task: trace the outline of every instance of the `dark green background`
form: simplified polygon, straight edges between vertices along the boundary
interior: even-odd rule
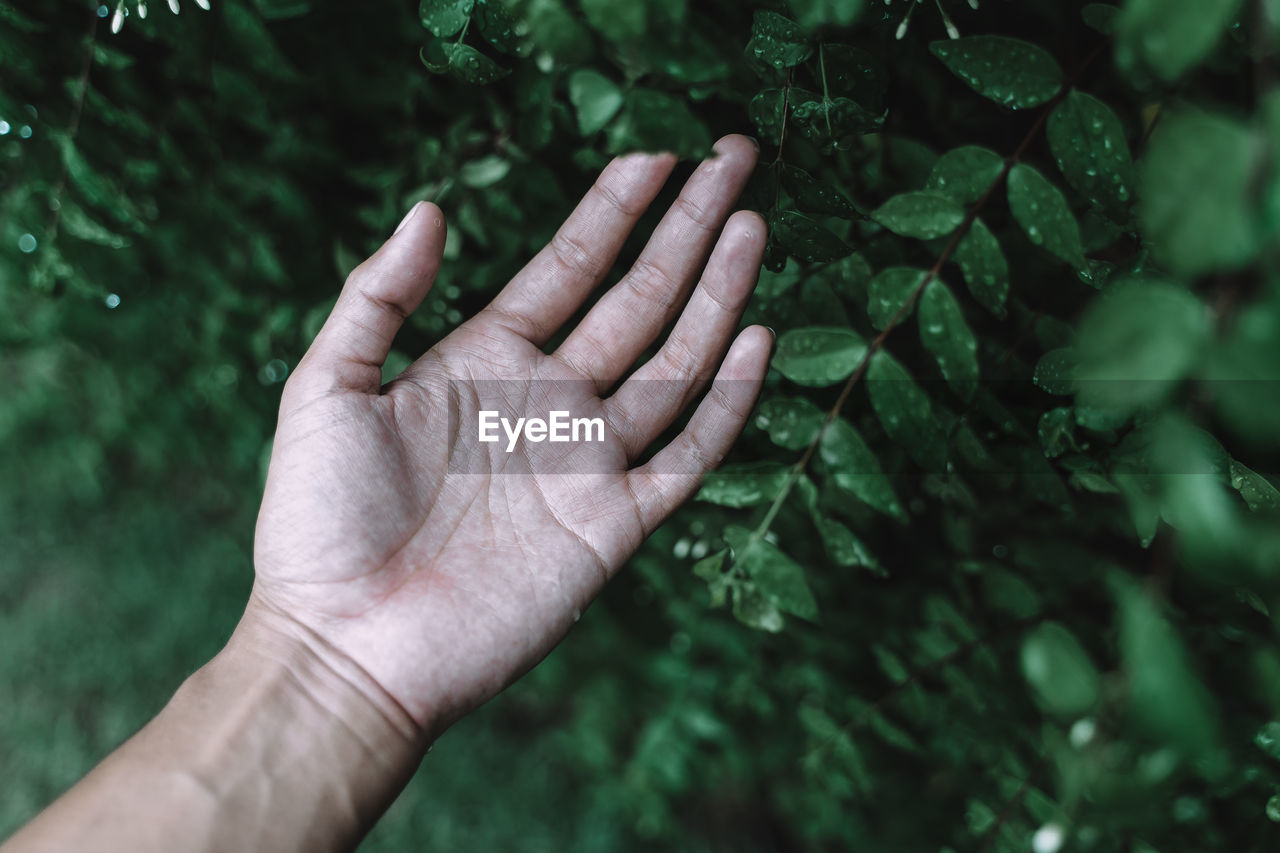
[[[212,12],[151,0],[145,21],[132,0],[118,35],[93,3],[0,2],[0,287],[0,838],[15,829],[148,719],[229,634],[251,582],[251,535],[282,382],[325,316],[346,272],[384,239],[414,200],[437,199],[451,220],[449,259],[430,297],[397,341],[389,376],[483,303],[546,239],[612,152],[663,146],[698,155],[721,132],[759,135],[763,164],[745,199],[774,225],[769,265],[749,318],[776,327],[787,346],[810,346],[817,326],[872,339],[872,276],[889,266],[932,266],[961,305],[946,340],[971,328],[982,382],[970,401],[948,386],[910,316],[884,343],[928,401],[917,435],[896,434],[866,381],[856,382],[840,414],[864,436],[903,508],[897,521],[852,496],[842,475],[866,474],[844,454],[819,452],[768,519],[769,547],[695,575],[691,565],[760,524],[804,445],[751,424],[724,477],[653,537],[553,655],[520,683],[445,735],[363,849],[1026,850],[1038,827],[1062,825],[1069,849],[1112,851],[1268,850],[1279,841],[1267,807],[1280,782],[1280,654],[1269,609],[1277,603],[1280,366],[1277,2],[1127,0],[1119,14],[1073,2],[926,2],[830,0],[752,2],[511,0],[515,41],[494,45],[474,9],[462,41],[510,74],[484,85],[424,67],[440,50],[410,2],[213,1]],[[1029,238],[1000,181],[986,202],[962,201],[996,236],[1012,287],[1003,311],[970,294],[945,238],[916,239],[880,205],[928,186],[941,154],[963,145],[983,145],[1046,176],[1082,235],[1086,276]],[[1091,157],[1103,137],[1037,123],[1057,102],[1014,111],[983,97],[929,50],[950,23],[964,36],[1001,33],[1044,48],[1074,87],[1103,101],[1137,162],[1132,195],[1121,202],[1058,161],[1067,147]],[[830,383],[808,384],[782,359],[764,398],[800,419],[831,408],[854,365],[829,351]],[[769,579],[796,570],[820,615],[773,596]],[[625,98],[617,114],[584,88],[587,69]],[[802,118],[847,96],[858,108],[831,126]],[[855,46],[865,78],[837,80],[839,45]],[[786,139],[760,106],[787,91]],[[839,190],[845,201],[814,197],[793,168]],[[1039,86],[1021,65],[1010,72],[1017,98]],[[1159,380],[1137,387],[1083,381],[1115,376]]]

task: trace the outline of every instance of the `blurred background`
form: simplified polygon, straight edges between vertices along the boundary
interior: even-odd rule
[[[613,151],[669,146],[692,158],[727,131],[761,136],[765,161],[743,204],[768,211],[776,234],[751,318],[786,332],[833,325],[875,336],[866,311],[873,269],[933,263],[945,240],[906,241],[876,208],[899,191],[934,187],[941,152],[972,143],[1025,158],[1056,184],[1080,248],[1078,269],[1048,255],[998,197],[981,213],[1007,255],[1008,301],[961,298],[985,382],[971,404],[958,403],[912,330],[895,335],[890,348],[921,380],[963,463],[919,471],[859,387],[845,408],[899,491],[894,524],[842,490],[840,452],[821,453],[769,522],[770,561],[801,566],[821,618],[790,618],[759,602],[750,578],[706,561],[762,516],[805,442],[782,430],[831,407],[839,389],[771,372],[769,417],[755,420],[735,452],[736,478],[721,479],[655,535],[542,666],[442,738],[362,850],[1032,850],[1166,851],[1273,849],[1280,840],[1280,656],[1270,613],[1277,592],[1280,431],[1276,146],[1280,109],[1272,84],[1277,6],[1270,0],[1103,4],[951,1],[427,0],[462,29],[433,36],[412,0],[325,3],[318,0],[0,0],[0,769],[0,839],[33,815],[149,719],[230,634],[250,586],[252,533],[282,385],[326,315],[348,270],[380,244],[415,200],[437,200],[450,218],[446,264],[430,296],[397,340],[388,378],[479,307],[544,243]],[[1035,112],[992,104],[938,61],[930,42],[991,31],[1042,44],[1071,79],[1110,105],[1105,134],[1082,127],[1046,144]],[[1143,206],[1100,207],[1060,152],[1093,132],[1096,145],[1133,147]],[[1069,350],[1105,379],[1143,371],[1161,390],[1073,398]],[[1112,280],[1155,275],[1162,284],[1104,301]],[[837,194],[816,196],[792,166]],[[956,291],[971,269],[945,267]],[[1015,74],[1014,94],[1044,84]]]

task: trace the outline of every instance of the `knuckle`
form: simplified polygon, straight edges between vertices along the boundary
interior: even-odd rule
[[[699,228],[705,231],[714,230],[714,223],[710,213],[707,208],[686,195],[680,195],[674,204],[683,215]]]
[[[628,289],[642,301],[656,305],[665,312],[673,307],[681,288],[678,282],[659,265],[649,260],[642,258],[636,261],[628,275]]]
[[[550,246],[553,256],[559,264],[570,272],[579,275],[593,277],[601,273],[600,263],[581,241],[567,233],[559,232],[553,238]]]

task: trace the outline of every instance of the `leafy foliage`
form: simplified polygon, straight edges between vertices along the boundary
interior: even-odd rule
[[[732,459],[636,557],[562,648],[505,696],[448,735],[366,848],[1027,850],[1057,842],[1093,851],[1270,849],[1280,817],[1280,657],[1272,611],[1280,601],[1280,268],[1280,96],[1274,86],[1280,7],[1268,0],[1128,0],[1112,3],[602,0],[431,0],[362,6],[282,0],[158,4],[0,3],[0,297],[0,349],[8,382],[0,412],[0,513],[8,702],[0,715],[0,764],[12,769],[0,833],[26,818],[143,721],[228,631],[249,583],[252,520],[281,384],[327,313],[340,279],[422,197],[445,207],[451,231],[440,281],[397,341],[387,378],[478,307],[541,245],[611,153],[647,148],[701,158],[720,132],[754,132],[764,151],[743,203],[769,220],[770,244],[749,318],[780,333],[764,396]]]

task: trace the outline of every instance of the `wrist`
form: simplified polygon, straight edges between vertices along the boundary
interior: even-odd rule
[[[352,848],[400,792],[420,762],[429,742],[414,722],[368,675],[297,623],[271,609],[253,595],[243,617],[225,648],[184,683],[158,720],[167,735],[192,746],[176,772],[213,795],[219,813],[241,823],[243,849],[263,848],[264,837],[297,839],[300,850]]]

